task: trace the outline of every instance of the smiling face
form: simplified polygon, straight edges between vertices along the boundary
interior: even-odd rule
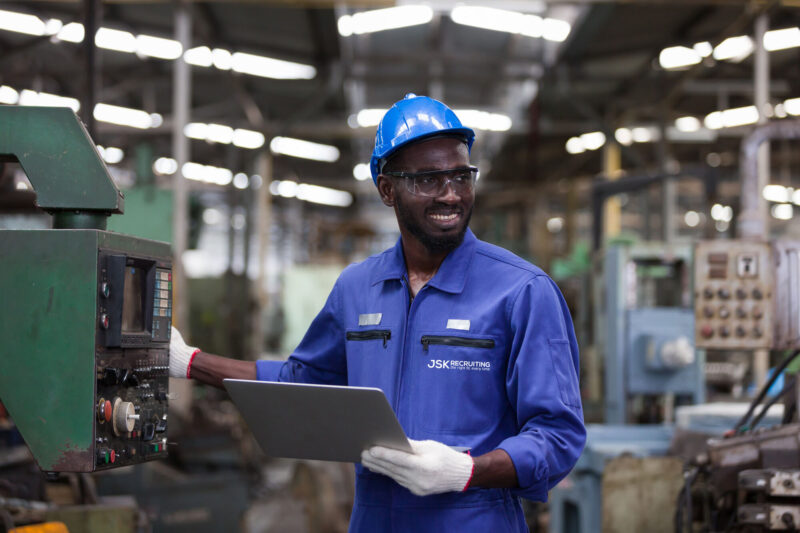
[[[432,254],[448,253],[457,247],[462,241],[472,213],[474,192],[458,194],[450,183],[438,197],[427,197],[413,194],[407,188],[404,178],[389,177],[382,174],[378,179],[378,187],[385,205],[394,207],[403,239],[413,238]],[[458,138],[441,137],[417,143],[401,150],[386,166],[385,171],[399,171],[411,173],[469,167],[469,154],[467,146]]]

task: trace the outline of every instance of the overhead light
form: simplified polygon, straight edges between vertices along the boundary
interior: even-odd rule
[[[733,211],[731,206],[724,205],[717,203],[712,206],[711,211],[711,218],[717,221],[730,222],[733,217]]]
[[[204,67],[211,67],[213,64],[213,55],[211,50],[206,46],[200,46],[185,51],[183,55],[184,59],[188,64]]]
[[[327,162],[334,162],[338,160],[340,153],[338,149],[334,146],[326,145],[288,137],[279,137],[272,138],[270,148],[273,153]]]
[[[218,69],[223,70],[230,70],[232,67],[232,54],[228,50],[217,48],[211,51],[213,65]]]
[[[453,21],[459,24],[491,30],[523,35],[531,37],[542,37],[550,41],[563,42],[572,30],[570,24],[562,20],[551,18],[543,19],[536,15],[530,15],[514,11],[481,6],[457,6],[451,11],[450,16]]]
[[[127,53],[134,53],[137,49],[137,41],[135,36],[130,32],[101,27],[97,32],[95,36],[95,44],[100,48]]]
[[[367,180],[371,178],[371,174],[370,165],[363,163],[358,163],[353,169],[353,174],[356,180],[361,181]]]
[[[234,145],[241,148],[256,149],[264,145],[265,141],[265,138],[263,134],[259,132],[245,129],[235,129],[233,133],[233,137],[232,141]]]
[[[30,35],[41,36],[46,34],[46,27],[44,22],[39,18],[33,15],[22,13],[0,10],[0,29],[8,31]]]
[[[702,125],[699,119],[693,116],[685,116],[679,118],[675,120],[675,126],[679,131],[684,132],[694,132],[699,131]]]
[[[781,220],[789,220],[793,218],[793,212],[794,210],[792,204],[777,204],[772,206],[771,211],[771,215],[775,218]]]
[[[2,85],[0,88],[0,103],[13,105],[18,103],[19,99],[19,92],[8,86]]]
[[[208,124],[206,131],[206,139],[209,141],[224,144],[230,144],[233,139],[233,128],[224,125],[216,124]]]
[[[713,54],[714,59],[719,60],[724,60],[741,61],[752,53],[754,44],[752,40],[749,36],[739,36],[727,38],[714,49]]]
[[[122,161],[124,157],[124,152],[122,149],[115,147],[104,147],[100,145],[96,146],[101,157],[106,163],[111,164],[116,164]]]
[[[699,225],[700,221],[700,215],[696,211],[690,210],[685,213],[684,217],[684,221],[687,226],[691,227],[695,227]]]
[[[657,129],[652,127],[634,127],[631,131],[633,141],[639,143],[651,142],[657,140],[659,137],[659,133]]]
[[[630,146],[634,141],[632,131],[628,128],[623,127],[615,130],[615,138],[619,144],[626,146]]]
[[[297,189],[298,183],[290,180],[284,180],[282,181],[273,182],[276,188],[276,194],[286,198],[292,198],[296,196]]]
[[[659,55],[659,62],[662,68],[667,69],[675,69],[682,68],[697,64],[702,61],[702,56],[694,49],[683,46],[674,46],[663,49]]]
[[[63,26],[54,37],[56,41],[65,41],[75,43],[81,43],[85,36],[84,26],[80,23],[72,22]]]
[[[249,179],[246,173],[239,173],[235,174],[232,181],[233,185],[236,189],[243,190],[247,188],[249,184]]]
[[[800,115],[800,98],[794,98],[792,99],[788,99],[783,102],[783,108],[785,111],[787,113],[795,116]]]
[[[136,53],[141,56],[145,56],[169,60],[174,60],[181,56],[183,49],[181,43],[175,40],[151,36],[142,34],[136,37],[136,45],[137,43]]]
[[[556,42],[562,42],[566,40],[571,30],[571,25],[567,22],[562,20],[551,18],[545,18],[542,32],[542,36],[544,39]],[[533,15],[528,15],[527,18],[533,18]],[[525,30],[523,30],[522,35],[526,34]]]
[[[372,127],[377,126],[384,115],[387,111],[387,109],[363,109],[357,113],[356,118],[357,124],[362,127]]]
[[[778,203],[789,203],[792,199],[793,189],[785,187],[781,185],[773,184],[766,185],[762,191],[762,195],[765,200]]]
[[[35,106],[69,107],[76,113],[80,108],[80,102],[76,99],[42,92],[38,92],[30,90],[22,90],[20,94],[18,102],[20,105]]]
[[[196,181],[200,181],[224,186],[230,184],[233,178],[232,172],[228,169],[191,162],[186,162],[182,168],[182,173],[185,178]]]
[[[503,114],[493,113],[477,110],[453,110],[465,126],[481,130],[496,131],[507,131],[511,128],[512,124],[511,118]]]
[[[698,42],[693,45],[693,50],[699,55],[704,58],[711,56],[713,52],[713,48],[710,42],[706,41],[702,42]]]
[[[546,222],[546,226],[547,230],[551,233],[559,233],[563,229],[564,225],[564,221],[563,217],[550,217]]]
[[[358,35],[363,34],[424,24],[430,22],[433,17],[433,11],[429,6],[417,5],[405,5],[356,13],[352,15],[344,15],[338,19],[337,24],[340,35],[347,37],[354,34]]]
[[[235,52],[232,56],[231,64],[234,71],[258,76],[276,79],[313,79],[316,74],[316,69],[312,66],[299,63],[239,52]]]
[[[792,202],[796,205],[800,206],[800,189],[795,189],[792,194]]]
[[[204,123],[189,123],[184,126],[184,135],[190,138],[201,140],[205,140],[207,137],[207,130],[208,126]]]
[[[565,147],[568,153],[573,154],[579,154],[585,152],[586,150],[580,138],[576,137],[571,137],[566,143]]]
[[[158,114],[151,114],[141,110],[107,104],[99,103],[95,105],[93,113],[94,118],[99,121],[104,122],[141,129],[147,129],[153,127],[157,127],[164,119]]]
[[[351,194],[348,192],[320,186],[302,183],[297,186],[296,197],[301,200],[326,205],[341,207],[346,207],[352,204],[353,199]]]
[[[165,157],[161,157],[156,160],[153,165],[153,169],[156,174],[163,175],[171,175],[178,171],[178,165],[175,159]]]
[[[764,35],[763,43],[766,50],[771,51],[781,50],[796,47],[800,47],[800,28],[796,27],[767,31]]]
[[[584,133],[579,137],[584,147],[588,150],[594,150],[598,149],[604,145],[606,141],[606,135],[602,132],[598,131],[596,132]]]
[[[746,107],[734,108],[721,111],[716,111],[711,113],[704,118],[704,123],[708,129],[717,129],[734,127],[758,123],[759,115],[756,106],[744,106]]]

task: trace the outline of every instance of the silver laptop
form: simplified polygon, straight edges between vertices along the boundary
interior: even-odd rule
[[[361,451],[376,445],[412,452],[412,448],[383,391],[373,388],[302,384],[226,379],[222,382],[267,456],[348,462],[360,462]]]

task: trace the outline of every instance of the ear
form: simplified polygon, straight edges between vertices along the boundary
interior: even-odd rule
[[[394,181],[382,174],[379,174],[377,178],[377,188],[383,202],[386,206],[393,207],[395,204],[395,194]]]

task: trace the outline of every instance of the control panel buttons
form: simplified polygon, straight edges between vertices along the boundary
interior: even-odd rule
[[[135,408],[132,402],[123,401],[121,398],[116,398],[114,402],[112,418],[114,433],[119,436],[120,435],[129,433],[134,429],[136,421],[139,419],[139,415],[135,413]]]
[[[102,313],[100,316],[99,320],[100,326],[104,329],[108,329],[110,324],[110,320],[108,315],[106,313]]]
[[[736,308],[736,314],[737,318],[742,319],[746,318],[747,316],[747,310],[740,306]]]
[[[714,309],[710,306],[705,306],[703,309],[703,316],[707,318],[712,318],[714,315]]]
[[[758,300],[764,299],[763,298],[763,291],[759,288],[757,287],[752,290],[752,298]]]
[[[763,311],[761,307],[759,306],[754,306],[752,309],[752,314],[755,319],[759,319],[763,317]]]
[[[112,415],[112,405],[110,401],[100,398],[98,405],[98,419],[101,423],[110,422]]]
[[[106,367],[103,371],[102,383],[107,386],[111,386],[116,385],[119,381],[121,373],[120,369],[112,367]]]
[[[747,292],[744,288],[740,287],[738,288],[737,288],[735,292],[737,299],[743,300],[747,298]]]
[[[730,337],[731,332],[729,327],[724,325],[719,328],[719,333],[721,337],[725,338]]]
[[[96,451],[97,459],[97,464],[99,465],[112,464],[116,462],[116,454],[114,450],[109,450],[105,448],[101,448]]]
[[[105,281],[101,283],[100,290],[101,294],[104,298],[108,298],[109,297],[111,292],[109,283]]]
[[[705,338],[709,338],[713,337],[714,331],[712,327],[707,324],[702,326],[701,331],[701,335]]]
[[[725,300],[730,299],[731,295],[730,289],[723,287],[717,291],[719,298]]]
[[[735,332],[736,336],[741,338],[742,337],[746,336],[746,331],[744,327],[740,325],[735,328]]]
[[[724,306],[723,306],[719,308],[719,312],[718,313],[720,318],[725,319],[729,317],[730,315],[730,311],[728,307]]]
[[[757,338],[761,338],[762,337],[764,333],[762,328],[758,325],[754,327],[752,332],[753,336]]]
[[[709,287],[705,287],[703,291],[703,296],[704,298],[709,300],[713,298],[714,294],[714,293],[713,289]]]

